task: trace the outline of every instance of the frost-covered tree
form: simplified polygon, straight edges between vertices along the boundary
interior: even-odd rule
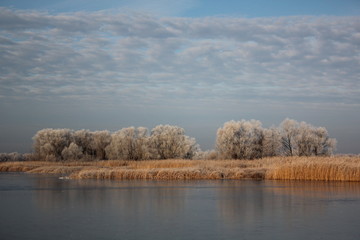
[[[177,126],[167,125],[158,125],[152,129],[150,138],[149,143],[151,155],[151,158],[156,159],[184,158],[191,158],[199,148],[196,143],[195,139],[189,137],[185,135],[184,129]]]
[[[23,154],[15,152],[11,152],[13,153],[0,153],[0,162],[18,161],[24,161],[28,160],[27,158],[27,154]]]
[[[0,153],[0,162],[6,162],[10,161],[10,159],[7,153]]]
[[[88,130],[82,129],[83,130],[74,131],[72,135],[72,141],[77,145],[82,148],[83,153],[83,157],[89,159],[94,159],[96,154],[96,153],[93,142],[94,142],[94,136],[92,132]]]
[[[26,153],[24,154],[23,155],[24,161],[35,161],[36,159],[34,154],[32,153]]]
[[[279,130],[280,131],[281,139],[282,151],[283,155],[290,156],[296,155],[296,149],[297,145],[296,144],[296,140],[299,130],[299,124],[296,120],[286,118],[280,125]]]
[[[148,138],[147,133],[147,129],[143,127],[136,128],[134,127],[130,127],[128,128],[124,128],[112,134],[111,138],[111,142],[106,148],[106,153],[109,159],[117,159],[138,160],[147,159],[149,156],[147,145]]]
[[[96,131],[92,133],[92,149],[94,149],[96,153],[96,158],[101,160],[106,159],[106,150],[105,152],[106,147],[110,144],[111,140],[111,136],[110,132],[105,130],[106,131]]]
[[[69,146],[64,148],[62,152],[62,156],[64,160],[79,160],[83,158],[83,151],[82,147],[78,146],[76,143],[72,142]]]
[[[263,157],[271,157],[275,156],[280,155],[281,151],[281,138],[280,133],[278,129],[274,127],[272,127],[268,129],[264,129],[264,133],[263,152]]]
[[[136,144],[135,146],[137,159],[140,160],[150,159],[149,144],[149,140],[148,129],[144,127],[138,127],[136,133]]]
[[[37,132],[33,138],[34,144],[34,151],[36,155],[39,160],[55,161],[62,160],[62,152],[64,148],[70,145],[72,138],[72,131],[69,129],[44,129]]]
[[[40,149],[39,153],[36,153],[36,155],[39,159],[40,160],[51,161],[55,161],[60,160],[60,157],[57,157],[55,153],[56,152],[54,147],[53,145],[49,143],[46,143],[39,148]]]
[[[299,132],[297,138],[296,137],[297,143],[297,155],[302,156],[313,156],[331,155],[335,149],[336,144],[336,140],[329,138],[328,133],[326,129],[322,127],[317,128],[311,125],[304,122],[299,123]]]
[[[185,145],[184,147],[185,153],[183,157],[183,158],[188,159],[193,159],[196,154],[196,153],[200,151],[200,147],[196,142],[195,138],[192,138],[188,136],[185,136]]]
[[[322,127],[315,127],[304,122],[299,122],[286,118],[278,128],[263,129],[260,121],[254,120],[247,121],[243,120],[226,122],[223,127],[218,129],[216,141],[216,152],[202,152],[194,138],[185,135],[184,129],[177,126],[165,125],[159,125],[153,128],[149,136],[147,128],[141,127],[137,128],[133,127],[124,128],[112,134],[108,131],[95,131],[83,130],[75,131],[68,129],[44,129],[37,132],[33,138],[34,144],[34,153],[27,156],[19,154],[0,154],[0,161],[9,161],[26,159],[51,161],[70,160],[122,159],[133,160],[178,158],[197,159],[231,158],[236,159],[252,159],[264,157],[281,155],[292,156],[314,156],[331,155],[336,148],[336,140],[329,137],[327,130]]]
[[[279,131],[281,135],[282,153],[287,156],[314,156],[331,155],[335,149],[336,145],[336,140],[329,137],[328,133],[326,129],[322,127],[315,127],[310,124],[303,122],[298,122],[294,120],[290,119],[285,119],[280,125]]]
[[[225,123],[223,127],[218,129],[217,134],[216,143],[216,147],[221,157],[225,158],[240,159],[250,159],[261,158],[263,154],[263,150],[264,132],[260,121],[254,120],[246,121],[242,120],[240,121],[230,121]]]
[[[314,145],[313,150],[313,154],[317,156],[320,155],[326,155],[324,156],[332,155],[336,148],[336,139],[332,138],[329,137],[327,130],[323,127],[319,127],[314,129],[313,134],[313,141]]]
[[[295,151],[296,155],[301,156],[311,156],[313,153],[312,148],[313,150],[314,145],[313,138],[313,134],[314,128],[310,125],[309,125],[304,122],[301,122],[297,124],[298,128],[297,131],[297,135],[294,137],[295,141]]]
[[[205,151],[197,150],[199,151],[195,152],[194,157],[193,155],[192,159],[199,160],[214,160],[218,158],[218,154],[216,150],[209,150]]]

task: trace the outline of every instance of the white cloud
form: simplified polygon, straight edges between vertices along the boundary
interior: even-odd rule
[[[296,103],[359,105],[360,85],[359,17],[291,17],[250,19],[242,18],[160,18],[141,13],[120,13],[101,11],[88,13],[82,12],[53,15],[45,12],[21,11],[0,8],[0,66],[1,76],[0,95],[7,98],[45,99],[69,96],[78,100],[101,96],[111,102],[117,101],[123,104],[163,104],[172,101],[178,106],[185,105],[187,100],[210,101],[221,101],[225,107],[229,103],[270,101],[275,104],[285,101]]]

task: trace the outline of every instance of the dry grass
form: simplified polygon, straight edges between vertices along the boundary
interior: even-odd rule
[[[83,167],[79,166],[41,166],[43,167],[38,167],[28,171],[26,172],[31,173],[39,173],[56,174],[69,174],[75,172],[77,172],[83,169]]]
[[[360,157],[276,157],[254,160],[189,160],[175,159],[167,160],[133,161],[114,160],[108,161],[82,162],[69,162],[65,163],[53,162],[12,162],[0,163],[0,171],[17,171],[35,173],[65,174],[74,179],[87,179],[91,178],[98,179],[156,179],[160,180],[191,179],[265,179],[292,180],[312,180],[335,181],[360,181]]]
[[[325,158],[315,157],[303,157],[301,158],[295,158],[281,165],[275,165],[268,169],[266,176],[267,179],[275,179],[298,180],[311,180],[334,181],[360,181],[360,157],[329,157]]]

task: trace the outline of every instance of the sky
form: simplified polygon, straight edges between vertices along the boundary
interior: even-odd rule
[[[337,138],[337,153],[360,154],[360,0],[291,1],[279,0],[272,1],[262,0],[243,1],[167,0],[150,1],[142,0],[123,1],[99,0],[38,1],[0,0],[0,152],[31,152],[32,136],[39,130],[45,128],[61,128],[117,131],[122,128],[132,126],[143,126],[150,129],[160,124],[176,125],[185,129],[186,134],[195,138],[203,150],[214,149],[217,129],[230,120],[253,119],[260,120],[264,127],[277,126],[286,118],[290,118],[326,128],[332,138]]]

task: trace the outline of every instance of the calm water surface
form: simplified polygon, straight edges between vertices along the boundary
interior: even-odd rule
[[[0,239],[63,239],[165,239],[169,240],[184,239],[315,239],[360,239],[360,183],[261,181],[237,181],[233,180],[201,181],[129,181],[63,180],[53,176],[39,175],[32,175],[21,173],[0,173]]]

